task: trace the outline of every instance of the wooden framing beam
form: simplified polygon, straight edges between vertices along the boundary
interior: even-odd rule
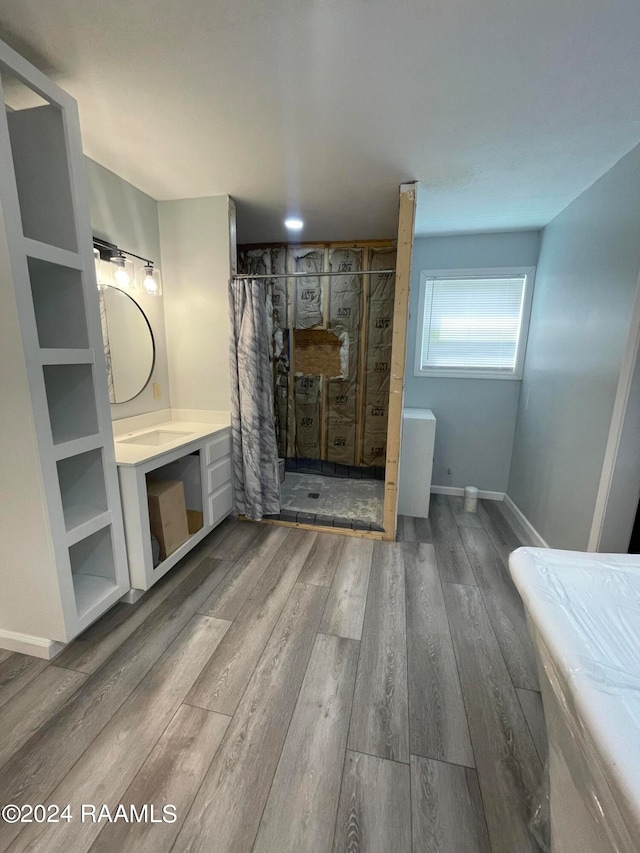
[[[328,436],[327,411],[328,403],[328,377],[321,374],[320,381],[321,407],[320,436],[320,451],[319,456],[321,460],[327,460]],[[323,319],[322,328],[326,330],[329,324],[331,292],[330,291],[330,280],[324,275],[321,280],[321,284],[323,296]],[[323,256],[323,272],[329,271],[329,249],[325,246]]]
[[[361,531],[348,528],[328,527],[303,523],[290,522],[274,519],[263,518],[261,523],[300,529],[323,533],[331,533],[341,535],[380,541],[384,538],[384,534],[378,531]],[[238,517],[242,520],[248,520],[242,517]]]
[[[400,185],[400,192],[393,325],[389,408],[388,417],[385,485],[383,514],[384,540],[395,541],[397,525],[398,480],[401,445],[402,420],[409,298],[416,204],[417,183]]]
[[[394,245],[394,240],[390,239],[378,239],[376,240],[350,241],[305,241],[303,246],[311,248],[326,248],[330,249],[343,248],[384,248],[390,245]],[[288,243],[276,242],[274,243],[239,244],[237,249],[246,251],[253,249],[274,248],[289,248],[294,244]]]

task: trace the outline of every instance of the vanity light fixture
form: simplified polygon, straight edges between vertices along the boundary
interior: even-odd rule
[[[149,261],[144,264],[139,274],[142,288],[148,295],[155,296],[162,296],[162,284],[160,270],[154,267],[153,262]]]
[[[152,260],[123,249],[114,244],[100,238],[93,237],[94,253],[100,257],[96,261],[96,271],[98,287],[111,283],[125,290],[137,290],[136,280],[138,280],[144,293],[148,295],[158,296],[162,295],[162,285],[160,271],[154,264]],[[142,267],[134,274],[134,266],[132,258],[142,262]],[[105,276],[105,265],[110,269],[110,274]]]

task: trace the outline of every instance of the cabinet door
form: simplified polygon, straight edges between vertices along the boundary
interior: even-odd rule
[[[231,481],[221,487],[208,497],[207,503],[208,521],[208,525],[216,525],[225,518],[231,511],[233,507],[233,491]]]
[[[231,437],[230,430],[228,429],[205,442],[205,455],[207,467],[226,456],[231,455]]]
[[[210,495],[216,491],[222,486],[232,481],[232,466],[231,457],[228,456],[215,463],[207,469],[207,494]]]

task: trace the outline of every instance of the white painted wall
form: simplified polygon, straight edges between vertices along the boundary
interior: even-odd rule
[[[417,330],[420,272],[426,269],[452,269],[533,266],[537,264],[540,238],[539,232],[513,232],[445,237],[416,237],[414,243],[407,352],[407,367],[404,407],[432,409],[437,421],[432,485],[462,487],[472,484],[483,490],[504,492],[507,487],[521,382],[513,380],[472,379],[417,377],[413,374]]]
[[[159,202],[160,233],[165,293],[165,318],[167,337],[171,403],[173,408],[218,411],[230,411],[228,282],[230,277],[230,198],[225,196]]]
[[[536,282],[522,392],[518,414],[508,494],[551,547],[586,550],[597,493],[640,268],[640,145],[626,156],[580,196],[544,229]]]
[[[165,277],[161,262],[158,202],[112,172],[85,157],[86,174],[89,190],[91,223],[94,235],[156,262],[160,267],[163,277],[163,287]],[[153,331],[156,353],[153,373],[149,383],[141,394],[125,403],[111,405],[111,414],[113,420],[165,409],[170,407],[164,297],[152,297],[138,290],[129,294],[140,306],[146,315]],[[161,385],[162,397],[156,400],[153,396],[153,382]]]

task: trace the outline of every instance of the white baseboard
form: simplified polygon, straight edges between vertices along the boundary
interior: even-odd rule
[[[509,509],[526,532],[536,547],[545,548],[550,548],[548,544],[509,496],[505,493],[504,500],[505,507]]]
[[[36,637],[0,629],[0,648],[9,651],[21,653],[47,660],[51,660],[62,651],[66,644],[44,638]]]
[[[464,488],[458,487],[437,486],[431,485],[431,494],[439,494],[453,496],[464,496]],[[502,492],[479,490],[478,495],[479,498],[488,500],[503,501],[506,493]]]

